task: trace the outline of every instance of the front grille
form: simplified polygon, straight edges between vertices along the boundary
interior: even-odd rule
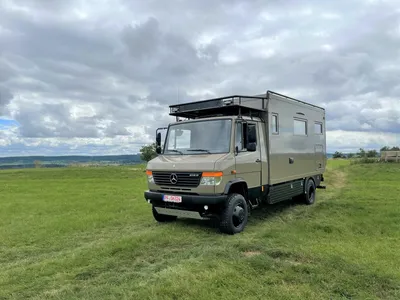
[[[201,173],[197,172],[175,172],[153,171],[153,176],[155,184],[165,186],[188,187],[197,187],[200,183],[201,177]],[[171,178],[177,178],[176,182],[171,182]]]

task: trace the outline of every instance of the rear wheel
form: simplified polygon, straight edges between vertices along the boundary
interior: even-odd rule
[[[308,205],[314,204],[316,196],[316,190],[314,181],[312,179],[308,179],[305,189],[305,193],[303,196],[303,202]]]
[[[156,221],[161,222],[171,222],[176,220],[177,218],[177,216],[173,216],[160,214],[156,211],[155,207],[153,205],[152,210],[153,216]]]
[[[248,207],[245,198],[240,194],[235,193],[230,195],[229,196],[221,214],[220,224],[220,228],[221,232],[229,234],[234,234],[243,231],[247,223],[248,219]]]

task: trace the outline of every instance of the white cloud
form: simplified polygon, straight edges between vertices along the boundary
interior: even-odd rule
[[[321,46],[322,49],[327,51],[331,51],[335,48],[331,45],[329,44],[325,44]]]
[[[168,105],[178,101],[183,102],[236,93],[257,94],[269,89],[326,107],[327,114],[328,136],[328,150],[357,148],[363,146],[379,147],[388,143],[400,144],[397,139],[400,132],[400,91],[399,18],[396,1],[296,1],[276,2],[233,0],[210,1],[128,1],[124,0],[78,1],[3,0],[0,4],[0,116],[16,120],[19,126],[0,127],[1,144],[8,152],[32,153],[36,151],[47,153],[133,153],[144,143],[152,142],[156,128],[173,120],[168,114]]]
[[[332,20],[336,20],[341,18],[342,17],[338,14],[336,13],[324,12],[326,13],[322,13],[321,16],[323,18]]]
[[[331,149],[340,150],[346,152],[354,152],[360,148],[373,149],[378,149],[385,145],[392,146],[396,146],[400,144],[400,137],[398,134],[379,132],[357,132],[338,130],[330,131],[327,135],[327,144],[330,145]]]

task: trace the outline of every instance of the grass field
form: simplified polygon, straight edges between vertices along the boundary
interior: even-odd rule
[[[253,212],[244,233],[232,236],[220,234],[212,223],[184,219],[171,224],[158,224],[153,220],[150,207],[141,196],[146,187],[145,174],[130,167],[0,170],[0,299],[263,299],[400,299],[400,168],[398,164],[348,165],[347,161],[329,161],[326,179],[327,190],[317,190],[317,203],[313,207],[286,202]]]

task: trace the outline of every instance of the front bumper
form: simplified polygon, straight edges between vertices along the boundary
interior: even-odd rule
[[[208,205],[218,205],[225,202],[227,198],[227,195],[195,195],[183,194],[171,193],[177,195],[182,197],[182,202],[177,204],[180,206],[187,206]],[[163,200],[163,195],[166,194],[170,194],[170,193],[166,193],[150,191],[145,191],[144,194],[145,199],[154,205],[161,204],[161,205],[170,203]]]

